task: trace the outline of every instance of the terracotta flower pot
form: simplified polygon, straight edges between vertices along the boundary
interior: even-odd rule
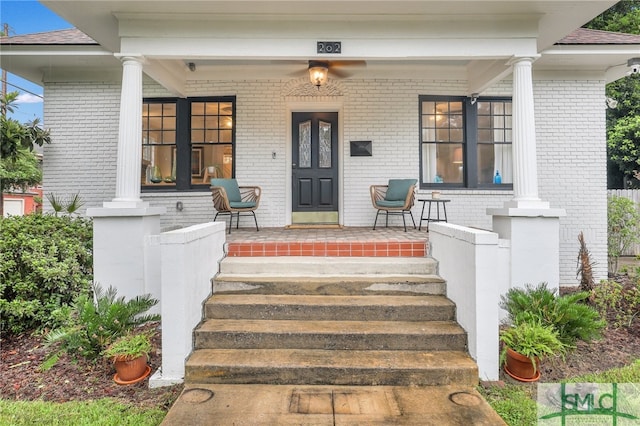
[[[128,359],[125,357],[115,357],[114,364],[116,370],[116,374],[114,380],[125,383],[132,382],[136,382],[140,379],[144,378],[148,373],[149,368],[147,364],[147,355],[132,359]]]
[[[519,381],[528,382],[537,381],[540,376],[539,359],[535,358],[535,367],[530,359],[511,349],[507,348],[505,368],[505,372],[510,376]]]

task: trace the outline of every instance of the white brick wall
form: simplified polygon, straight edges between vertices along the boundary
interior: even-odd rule
[[[604,109],[604,83],[600,81],[534,81],[536,111],[540,197],[555,207],[567,209],[567,217],[561,219],[561,284],[575,284],[575,263],[578,248],[577,235],[583,229],[590,250],[596,262],[596,276],[606,277],[606,155]],[[348,226],[372,226],[375,214],[369,196],[369,185],[400,177],[418,177],[419,132],[418,94],[464,95],[466,83],[462,81],[425,81],[400,80],[344,80],[339,83],[343,105],[343,158],[344,224]],[[86,207],[97,206],[115,195],[115,156],[120,84],[104,83],[46,84],[45,120],[52,127],[53,143],[45,149],[45,192],[68,194],[79,192],[87,202]],[[287,139],[286,95],[290,89],[289,81],[193,81],[188,86],[189,96],[235,95],[237,100],[236,175],[241,184],[262,186],[263,194],[257,217],[261,227],[281,227],[286,223]],[[213,220],[214,213],[209,192],[183,193],[143,193],[143,198],[155,206],[166,206],[167,212],[160,223],[164,228],[190,225]],[[448,220],[463,225],[488,229],[492,219],[486,215],[486,208],[499,207],[513,196],[510,191],[482,191],[456,190],[444,191],[443,197],[453,200],[448,206]],[[372,140],[373,157],[349,157],[349,140]],[[153,83],[145,83],[144,97],[170,96],[165,90]],[[511,81],[504,81],[483,95],[511,95]],[[414,218],[419,219],[421,203],[414,207]],[[176,201],[182,201],[184,208],[181,212],[176,210]]]
[[[84,208],[102,206],[103,201],[112,199],[115,195],[116,151],[117,144],[120,94],[120,83],[46,83],[45,88],[44,121],[51,130],[52,143],[44,146],[43,179],[44,194],[53,193],[58,197],[67,197],[78,193],[85,202]],[[50,208],[45,196],[45,210]]]
[[[594,273],[597,278],[607,278],[607,213],[605,100],[604,81],[558,81],[547,80],[535,82],[538,161],[540,198],[550,201],[552,206],[566,209],[567,216],[560,220],[560,250],[562,261],[560,265],[561,284],[576,283],[576,261],[579,249],[578,234],[583,231],[588,249],[596,262]]]

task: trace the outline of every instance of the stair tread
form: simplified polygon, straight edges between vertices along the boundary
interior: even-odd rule
[[[200,349],[193,352],[187,361],[187,368],[209,365],[219,367],[246,368],[259,367],[280,368],[306,368],[315,367],[340,368],[383,369],[402,370],[415,369],[419,370],[442,369],[477,369],[476,364],[469,355],[461,351],[400,351],[378,350],[339,350],[305,349]]]
[[[276,295],[254,294],[241,295],[233,294],[215,294],[206,303],[211,304],[259,305],[295,305],[318,306],[348,305],[351,306],[422,306],[426,307],[443,306],[454,306],[453,302],[443,296],[437,295],[397,295],[399,296],[388,295],[384,296],[380,295]]]
[[[333,283],[346,282],[355,282],[412,283],[420,283],[443,282],[443,278],[436,274],[418,274],[400,273],[396,274],[382,273],[342,273],[336,272],[335,274],[327,273],[304,273],[284,271],[280,273],[267,272],[263,273],[255,272],[244,273],[236,272],[226,272],[222,271],[216,277],[216,281],[220,282],[231,281],[264,282],[288,282],[303,279],[314,282],[329,282]]]
[[[405,335],[409,334],[428,335],[446,334],[450,335],[457,334],[464,334],[465,332],[460,325],[453,321],[320,321],[298,320],[253,320],[211,319],[204,322],[197,328],[196,332],[233,332],[258,333],[317,334],[323,333],[330,334],[388,334]]]

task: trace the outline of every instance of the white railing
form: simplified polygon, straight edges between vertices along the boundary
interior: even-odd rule
[[[183,382],[186,358],[193,350],[193,330],[203,317],[203,304],[212,292],[212,280],[219,270],[219,261],[224,257],[223,248],[225,241],[225,222],[209,222],[167,232],[150,237],[149,244],[158,247],[160,254],[156,264],[160,271],[161,289],[162,353],[162,367],[150,380],[150,387],[157,387]]]
[[[447,297],[456,304],[457,320],[467,333],[469,353],[475,359],[479,369],[479,377],[483,380],[498,380],[499,361],[498,338],[500,318],[504,315],[499,307],[500,296],[509,289],[509,249],[507,241],[499,240],[497,233],[440,222],[429,225],[430,254],[439,261],[439,275],[447,281]]]
[[[640,189],[614,189],[612,190],[608,190],[608,195],[609,197],[613,196],[622,197],[629,199],[635,202],[638,209],[640,209]],[[625,256],[635,256],[640,254],[640,244],[635,244],[630,247],[627,251],[622,254]]]

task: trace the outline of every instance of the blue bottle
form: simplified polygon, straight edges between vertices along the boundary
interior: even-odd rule
[[[501,184],[502,179],[500,173],[499,175],[499,171],[496,171],[496,173],[494,177],[493,182],[495,184]]]

